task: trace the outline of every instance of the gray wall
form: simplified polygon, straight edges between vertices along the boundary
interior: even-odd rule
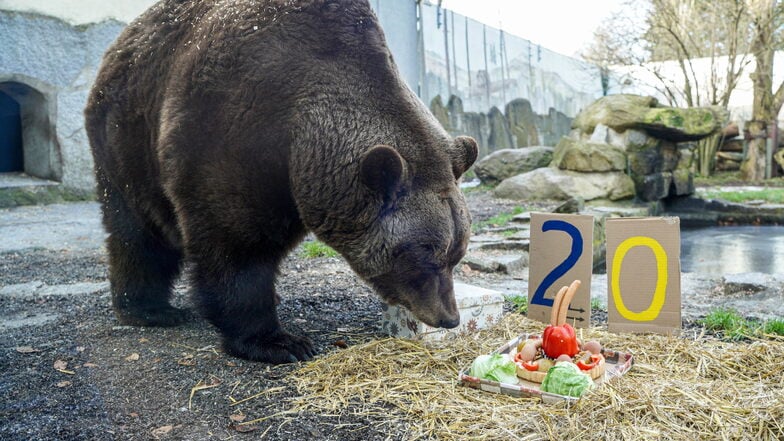
[[[27,13],[0,11],[0,89],[12,96],[22,106],[25,171],[32,176],[59,181],[69,188],[84,191],[93,191],[93,164],[84,127],[83,112],[90,89],[105,49],[123,29],[124,24],[112,20],[86,26],[72,26],[56,18]]]
[[[598,78],[592,79],[590,69],[576,60],[552,52],[459,15],[411,0],[370,0],[380,19],[390,48],[403,77],[453,134],[473,134],[483,145],[483,153],[502,147],[520,147],[542,143],[553,144],[569,127],[569,118],[602,93]],[[36,98],[27,100],[36,115],[35,124],[25,128],[29,145],[25,145],[25,157],[36,159],[24,168],[30,175],[61,181],[66,187],[89,191],[93,189],[92,161],[85,132],[82,112],[104,51],[122,30],[124,23],[112,20],[74,26],[56,18],[36,14],[0,10],[0,87],[22,102],[24,93]]]

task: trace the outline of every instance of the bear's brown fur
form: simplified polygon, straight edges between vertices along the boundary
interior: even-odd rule
[[[169,304],[172,283],[185,259],[193,265],[192,290],[202,313],[222,332],[225,351],[240,357],[276,363],[308,359],[315,353],[309,339],[285,333],[277,319],[274,281],[280,261],[310,232],[340,252],[359,275],[369,282],[387,302],[403,304],[430,326],[454,327],[460,322],[452,287],[452,269],[464,255],[471,223],[457,180],[477,157],[476,143],[469,137],[450,138],[399,76],[378,23],[367,0],[214,0],[192,1],[162,0],[129,26],[107,52],[85,111],[106,230],[113,306],[119,321],[126,324],[168,326],[181,322],[183,313]]]

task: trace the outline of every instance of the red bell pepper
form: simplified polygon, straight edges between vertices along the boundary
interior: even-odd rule
[[[522,365],[527,371],[538,371],[539,367],[538,363],[530,362],[523,362]]]
[[[584,371],[588,371],[592,369],[600,362],[603,357],[599,354],[592,354],[590,357],[590,361],[591,362],[587,363],[582,360],[578,360],[576,364],[580,369]]]
[[[542,347],[543,352],[549,357],[554,359],[564,354],[570,357],[574,357],[579,351],[576,334],[574,328],[567,323],[557,326],[549,325],[544,329]]]

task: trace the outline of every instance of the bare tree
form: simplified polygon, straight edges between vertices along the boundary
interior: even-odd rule
[[[637,23],[637,29],[630,29],[628,15],[618,14],[595,33],[593,43],[583,55],[585,59],[599,65],[635,65],[650,73],[656,80],[651,86],[673,106],[720,106],[726,109],[733,91],[749,66],[752,36],[751,17],[747,0],[628,0],[624,9],[628,14],[643,10],[645,18],[643,23]],[[720,137],[712,137],[700,143],[697,157],[700,175],[711,174],[715,153],[721,141]]]
[[[773,84],[773,62],[775,50],[784,48],[784,2],[777,0],[748,0],[751,13],[754,32],[752,51],[756,64],[756,69],[751,75],[754,92],[752,112],[752,120],[745,125],[751,138],[747,152],[747,156],[741,166],[741,174],[744,179],[750,181],[758,181],[766,177],[766,164],[772,161],[766,154],[766,140],[770,126],[777,124],[777,118],[784,103],[784,81],[777,85]]]

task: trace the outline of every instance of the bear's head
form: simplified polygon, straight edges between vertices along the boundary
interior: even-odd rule
[[[362,158],[360,164],[360,178],[363,185],[377,196],[378,217],[361,255],[362,263],[348,257],[357,272],[365,277],[387,303],[403,305],[419,319],[430,326],[452,328],[459,324],[460,318],[454,295],[452,271],[465,254],[470,232],[470,216],[458,184],[461,177],[477,158],[477,144],[471,137],[457,137],[446,150],[448,162],[432,158],[431,162],[420,163],[418,167],[405,159],[392,147],[381,145],[369,149]]]
[[[478,157],[477,143],[470,137],[451,138],[400,76],[377,19],[367,0],[312,0],[300,13],[287,16],[297,30],[281,36],[296,38],[264,49],[296,47],[300,57],[270,57],[287,61],[286,87],[296,92],[287,111],[293,114],[290,181],[300,215],[307,228],[343,255],[357,274],[370,283],[387,303],[403,305],[429,326],[451,328],[459,325],[459,315],[454,296],[452,271],[464,256],[470,232],[470,217],[459,184],[460,178]]]

